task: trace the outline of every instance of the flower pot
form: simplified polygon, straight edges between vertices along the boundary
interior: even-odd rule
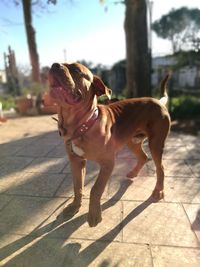
[[[29,112],[27,111],[33,107],[33,100],[31,96],[19,96],[21,97],[17,97],[15,101],[16,103],[16,110],[19,114],[24,115],[25,115]]]
[[[42,99],[38,109],[40,114],[56,114],[57,112],[57,106],[53,99],[51,97],[48,92],[44,92],[42,96]]]

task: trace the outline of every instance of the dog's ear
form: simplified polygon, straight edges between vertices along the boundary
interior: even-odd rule
[[[98,96],[105,95],[110,99],[111,99],[112,91],[112,90],[107,87],[106,86],[103,82],[98,76],[94,75],[93,76],[93,84],[92,82],[94,89],[94,93]]]

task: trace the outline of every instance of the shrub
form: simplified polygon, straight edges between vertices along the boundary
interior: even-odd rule
[[[172,98],[171,103],[171,113],[172,119],[188,119],[200,117],[200,97],[199,97],[183,95],[181,96]]]
[[[8,110],[12,108],[15,108],[15,98],[13,96],[7,95],[5,96],[0,96],[0,101],[2,104],[3,110]]]

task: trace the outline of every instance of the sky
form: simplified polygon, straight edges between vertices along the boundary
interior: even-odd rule
[[[107,0],[105,5],[100,4],[100,0],[59,0],[57,5],[51,5],[46,9],[34,9],[33,18],[33,24],[36,31],[36,38],[41,67],[45,66],[49,66],[54,62],[85,60],[98,64],[102,64],[109,67],[118,61],[125,58],[125,45],[124,22],[125,8],[123,4],[115,4],[116,0]],[[23,15],[21,6],[16,7],[12,1],[0,0],[0,69],[4,69],[3,53],[7,52],[8,44],[15,51],[17,64],[20,68],[25,68],[30,65],[25,31],[23,21]],[[200,8],[200,0],[153,0],[152,21],[159,19],[162,15],[166,14],[173,8],[179,8],[183,6],[190,8]],[[153,56],[161,56],[172,53],[170,42],[157,37],[155,33],[152,33],[152,50]],[[46,4],[46,0],[42,1]]]

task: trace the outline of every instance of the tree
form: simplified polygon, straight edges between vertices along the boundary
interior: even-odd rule
[[[13,1],[18,7],[21,3],[22,5],[24,20],[24,22],[26,33],[28,48],[31,66],[32,66],[32,81],[36,83],[39,83],[40,81],[40,75],[39,60],[39,56],[37,51],[37,47],[35,34],[35,30],[33,26],[32,19],[32,7],[35,5],[41,5],[41,4],[40,0],[33,1],[31,0],[13,0]]]
[[[188,9],[187,7],[183,7],[179,9],[172,9],[168,14],[164,15],[158,20],[153,23],[152,28],[160,38],[171,40],[173,53],[183,50],[191,49],[192,50],[199,51],[200,47],[200,9]]]
[[[126,40],[126,69],[127,91],[127,97],[134,97],[147,96],[151,94],[150,89],[150,78],[149,80],[150,72],[150,65],[149,63],[150,57],[148,49],[147,24],[147,11],[146,0],[126,0],[125,3],[126,7],[125,16],[125,21],[124,25]]]
[[[39,83],[40,81],[40,75],[39,60],[39,56],[37,50],[36,40],[35,36],[35,32],[34,28],[32,24],[32,0],[22,0],[23,12],[24,16],[24,20],[26,32],[28,46],[30,59],[32,68],[32,78],[33,82]]]
[[[32,19],[32,11],[34,6],[41,7],[39,8],[44,8],[45,5],[42,2],[42,0],[13,0],[16,5],[18,5],[22,4],[24,20],[24,23],[26,32],[28,47],[30,60],[32,68],[32,81],[36,83],[40,83],[40,74],[39,59],[39,55],[37,50],[36,33],[36,32],[33,26]],[[55,1],[53,0],[46,0],[46,3],[53,3],[54,5]]]
[[[126,45],[126,97],[136,97],[147,96],[151,95],[150,76],[151,66],[150,68],[151,56],[148,46],[147,21],[147,9],[146,0],[126,0],[122,1],[115,1],[115,3],[121,3],[125,4],[125,18],[124,25]],[[105,0],[100,0],[101,4],[107,1]]]

